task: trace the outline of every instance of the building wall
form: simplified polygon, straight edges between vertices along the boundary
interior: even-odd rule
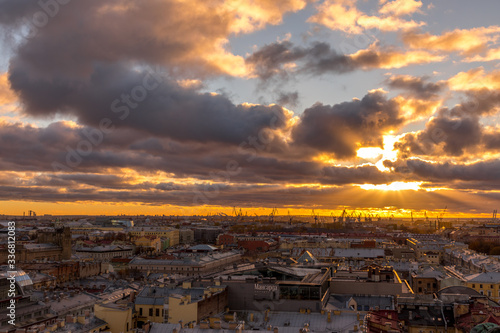
[[[416,277],[412,279],[412,288],[415,293],[422,294],[430,294],[438,291],[441,289],[440,282],[438,281],[434,278],[422,278]]]
[[[131,249],[125,249],[127,250],[106,251],[99,252],[93,251],[78,250],[77,252],[80,253],[87,254],[91,257],[97,260],[109,260],[113,258],[125,258],[129,257],[133,255],[133,250]]]
[[[132,307],[120,308],[115,308],[104,306],[105,305],[96,304],[94,308],[94,312],[96,317],[103,320],[107,322],[111,332],[124,333],[132,333],[134,327],[133,322]]]
[[[61,228],[56,228],[54,232],[40,232],[38,235],[38,243],[50,243],[58,245],[62,248],[62,260],[69,260],[71,257],[71,250],[72,242],[71,231],[69,227],[65,227]]]
[[[79,265],[79,278],[83,278],[100,275],[102,266],[101,262],[80,262]]]
[[[138,304],[134,306],[138,316],[138,320],[142,320],[145,324],[147,321],[160,323],[164,323],[164,306],[163,304],[157,305]]]
[[[177,323],[182,320],[184,324],[189,323],[187,322],[197,321],[198,317],[198,306],[196,302],[191,302],[190,296],[186,296],[181,298],[173,297],[169,297],[169,310],[168,323]]]
[[[169,273],[190,276],[200,275],[220,271],[221,268],[225,267],[241,260],[241,256],[238,252],[224,258],[214,260],[210,262],[202,263],[193,262],[192,264],[184,263],[176,265],[175,263],[162,264],[162,260],[157,260],[157,263],[153,260],[144,261],[136,260],[130,263],[129,267],[133,269],[138,269],[142,271],[157,272]]]
[[[408,292],[402,283],[394,282],[395,283],[381,282],[353,281],[349,280],[340,280],[332,279],[331,283],[330,288],[331,293],[340,294],[370,295],[400,295]]]
[[[194,231],[190,229],[180,229],[179,232],[179,242],[182,244],[190,244],[194,242]]]
[[[493,300],[496,301],[500,301],[500,281],[495,282],[497,283],[486,282],[482,283],[480,282],[466,282],[466,286],[475,290],[482,294],[487,296]]]
[[[130,235],[135,237],[148,236],[156,236],[162,238],[170,238],[170,246],[175,246],[179,244],[179,229],[171,229],[153,228],[155,229],[147,228],[142,228],[136,227],[128,231]]]
[[[212,295],[206,295],[205,299],[198,302],[197,318],[197,322],[209,316],[215,315],[224,311],[228,305],[228,293],[225,288],[221,288],[221,290]]]

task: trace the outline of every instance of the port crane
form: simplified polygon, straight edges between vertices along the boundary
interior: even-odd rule
[[[275,215],[279,214],[278,213],[278,211],[276,207],[275,206],[269,216],[269,221],[270,223],[274,223],[274,219]]]

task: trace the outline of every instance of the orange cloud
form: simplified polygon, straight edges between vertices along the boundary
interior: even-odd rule
[[[361,50],[349,56],[357,63],[363,64],[362,69],[377,68],[383,68],[387,69],[392,68],[401,68],[410,65],[444,61],[445,57],[444,56],[436,55],[423,50],[403,52],[395,49],[387,49],[381,50],[381,48],[375,44],[373,44],[367,49]],[[373,62],[369,60],[373,58]]]
[[[415,121],[423,119],[435,113],[440,106],[442,105],[442,101],[429,100],[425,100],[400,96],[398,96],[393,99],[398,103],[402,112],[406,118]]]
[[[7,73],[5,73],[0,75],[0,106],[13,103],[16,101],[16,97],[14,93],[10,88],[10,83],[9,85]]]
[[[380,10],[380,16],[375,16],[367,15],[356,7],[356,1],[346,0],[328,0],[317,6],[317,14],[309,18],[308,22],[311,22],[323,25],[333,30],[341,30],[348,33],[358,34],[362,33],[365,29],[378,29],[384,31],[397,31],[415,28],[426,24],[423,22],[416,22],[412,20],[402,20],[399,16],[411,14],[417,10],[422,4],[417,1],[409,0],[397,0],[386,3]]]
[[[230,24],[230,29],[231,33],[249,33],[263,28],[268,24],[276,25],[282,23],[283,14],[286,12],[295,12],[304,8],[308,1],[304,0],[255,0],[251,1],[245,0],[233,0],[229,1],[224,1],[222,5],[223,11],[227,11],[234,14],[234,18]]]
[[[500,48],[496,48],[494,49],[489,49],[486,53],[485,55],[476,55],[472,57],[466,59],[467,62],[482,62],[500,60]]]
[[[486,88],[491,90],[495,90],[500,89],[500,70],[496,70],[489,73],[485,73],[483,66],[478,68],[472,69],[466,72],[461,72],[449,79],[448,82],[450,89],[459,91],[474,90],[480,90]]]
[[[382,14],[400,16],[409,15],[419,11],[419,10],[422,5],[422,1],[408,0],[398,0],[387,2],[385,0],[379,1],[384,4],[382,8],[378,11]]]
[[[498,38],[498,34],[500,31],[500,26],[492,26],[488,27],[482,27],[470,29],[458,29],[447,32],[441,35],[432,35],[429,33],[407,32],[403,35],[403,41],[409,46],[413,48],[444,51],[447,52],[459,52],[467,57],[470,57],[475,54],[485,51],[490,43],[495,42]]]

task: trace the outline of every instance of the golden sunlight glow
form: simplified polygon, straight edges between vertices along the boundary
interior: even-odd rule
[[[375,42],[366,49],[360,50],[349,56],[355,61],[376,55],[380,61],[364,65],[363,69],[378,68],[383,68],[387,69],[394,68],[399,68],[414,64],[420,64],[443,61],[446,57],[423,50],[407,51],[401,51],[394,49],[390,49],[386,50],[380,49],[378,45]]]
[[[16,97],[14,93],[10,88],[10,85],[8,81],[8,77],[7,73],[2,73],[4,74],[0,74],[0,106],[3,105],[15,102],[16,101]]]
[[[449,79],[448,82],[450,89],[455,90],[461,91],[472,90],[479,90],[484,88],[491,89],[500,89],[500,70],[496,70],[486,74],[483,67],[478,68],[472,69],[466,72],[461,72]]]
[[[361,188],[365,190],[371,190],[392,191],[412,190],[416,191],[420,189],[420,185],[424,182],[392,182],[394,183],[386,184],[375,185],[371,184],[366,184],[360,185]]]
[[[384,151],[382,148],[376,147],[362,147],[357,150],[357,156],[364,159],[378,159],[382,154],[383,156]]]
[[[357,157],[368,160],[374,164],[380,171],[389,171],[389,169],[384,166],[383,163],[386,160],[395,161],[397,158],[397,152],[394,148],[394,144],[399,140],[399,136],[388,134],[383,136],[383,149],[379,147],[362,147],[357,150]]]

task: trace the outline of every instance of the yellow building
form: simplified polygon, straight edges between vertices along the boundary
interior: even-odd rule
[[[177,323],[181,320],[183,323],[196,322],[198,318],[198,302],[192,302],[191,295],[187,295],[183,296],[179,295],[174,295],[169,298],[169,312],[168,323]]]
[[[202,320],[225,311],[228,304],[228,298],[226,286],[214,286],[206,288],[192,288],[190,282],[185,282],[181,288],[169,288],[152,286],[144,288],[135,298],[135,311],[137,315],[137,327],[141,328],[146,322],[165,323],[179,323],[181,320],[184,324],[193,323],[198,323]]]
[[[175,246],[179,244],[179,229],[167,229],[159,227],[133,227],[128,229],[129,234],[134,237],[152,236],[156,236],[160,238],[170,238],[170,246]]]
[[[500,301],[500,272],[486,272],[470,275],[465,277],[466,282],[466,286],[473,289],[495,301]]]
[[[132,333],[134,328],[133,308],[133,304],[105,303],[107,304],[96,304],[94,308],[94,313],[96,317],[103,320],[107,322],[110,332],[122,333]]]
[[[161,250],[161,240],[159,237],[155,236],[142,236],[134,240],[134,244],[138,247],[140,247],[152,249],[157,252]]]

